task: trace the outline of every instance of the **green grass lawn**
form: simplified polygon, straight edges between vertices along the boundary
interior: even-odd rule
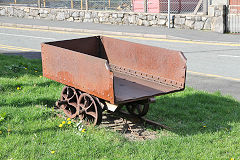
[[[159,136],[156,140],[138,141],[130,141],[124,138],[120,134],[103,128],[95,127],[87,128],[86,132],[80,132],[70,124],[60,128],[59,124],[64,120],[56,116],[56,112],[51,108],[59,97],[63,85],[42,77],[41,64],[41,60],[30,60],[15,56],[0,55],[0,155],[0,159],[96,159],[199,159],[240,159],[240,102],[230,97],[223,96],[218,92],[212,94],[188,88],[185,91],[158,97],[156,103],[151,105],[147,118],[164,124],[171,128],[171,130],[157,130]]]

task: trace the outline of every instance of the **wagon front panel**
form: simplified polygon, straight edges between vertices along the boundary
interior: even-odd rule
[[[42,44],[42,56],[43,76],[69,86],[71,86],[81,90],[82,91],[111,102],[114,103],[113,78],[113,73],[110,71],[106,60],[97,57],[91,56],[86,54],[55,46],[47,44]]]

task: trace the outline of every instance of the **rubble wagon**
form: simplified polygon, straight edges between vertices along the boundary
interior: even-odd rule
[[[126,106],[128,113],[138,116],[144,116],[148,111],[150,102],[154,102],[154,97],[184,90],[185,86],[186,72],[186,59],[182,52],[156,47],[127,41],[103,36],[95,36],[91,37],[42,43],[41,49],[42,55],[43,76],[55,81],[59,82],[65,85],[62,90],[60,98],[57,102],[57,104],[69,118],[78,118],[86,122],[90,122],[96,125],[101,123],[102,117],[102,111],[106,109],[113,111],[123,106]]]

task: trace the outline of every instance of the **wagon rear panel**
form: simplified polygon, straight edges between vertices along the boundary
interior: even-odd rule
[[[57,42],[59,43],[55,46],[52,44],[42,44],[42,58],[43,72],[43,76],[69,86],[71,86],[98,97],[114,103],[113,78],[113,73],[109,71],[109,69],[106,64],[107,64],[107,60],[96,57],[91,56],[84,53],[82,53],[63,48],[59,47],[62,44],[58,45],[61,42]],[[92,55],[96,53],[96,51],[91,51]],[[88,51],[86,48],[85,50],[87,53]]]
[[[91,55],[97,57],[99,57],[99,38],[97,37],[89,37],[85,38],[82,38],[67,40],[51,42],[45,43],[54,46],[55,46],[77,52],[86,54]]]

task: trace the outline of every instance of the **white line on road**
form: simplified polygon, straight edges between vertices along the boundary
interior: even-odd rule
[[[225,57],[238,58],[240,58],[240,56],[228,55],[219,55],[217,56]]]
[[[57,40],[54,38],[40,37],[34,36],[23,35],[13,34],[4,33],[0,33],[2,35],[16,36],[22,37],[35,38],[40,39],[44,39]]]

